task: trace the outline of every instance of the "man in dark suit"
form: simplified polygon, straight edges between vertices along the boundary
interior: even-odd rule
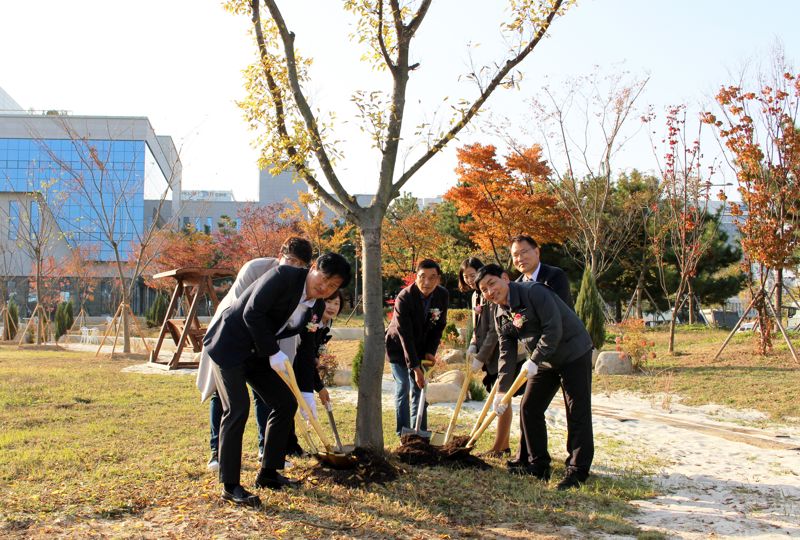
[[[385,335],[387,353],[396,385],[395,400],[398,437],[402,429],[416,424],[417,414],[422,414],[422,429],[427,429],[425,406],[422,411],[418,411],[418,399],[425,382],[422,363],[433,363],[446,324],[449,295],[446,289],[440,285],[441,269],[435,261],[425,258],[417,265],[415,282],[399,292],[395,300],[392,317]],[[409,391],[411,395],[411,403],[409,408]]]
[[[528,378],[520,408],[521,429],[522,435],[517,459],[509,462],[511,472],[529,474],[545,481],[549,480],[551,459],[547,449],[547,429],[544,415],[560,385],[563,389],[567,421],[567,447],[569,452],[564,479],[558,484],[558,490],[579,487],[588,477],[594,451],[591,411],[591,363],[592,341],[583,324],[572,309],[566,304],[546,285],[536,282],[510,282],[507,274],[497,265],[491,264],[479,269],[476,284],[485,298],[499,306],[496,318],[496,329],[499,337],[500,353],[499,379],[500,391],[509,389],[514,372],[505,358],[516,358],[517,340],[522,340],[529,355],[522,367],[527,370]],[[497,400],[494,411],[500,415],[506,410]]]
[[[260,504],[260,499],[243,488],[240,483],[242,436],[249,412],[248,384],[272,409],[268,417],[265,435],[265,451],[255,486],[276,489],[297,484],[276,472],[284,466],[289,429],[297,408],[296,400],[276,371],[285,369],[286,355],[280,351],[278,340],[297,334],[315,316],[319,321],[325,308],[322,300],[350,281],[350,265],[341,255],[329,253],[320,257],[309,270],[286,265],[274,268],[252,283],[222,314],[206,333],[204,345],[214,363],[212,367],[218,392],[224,409],[220,430],[219,445],[220,481],[224,484],[222,498],[236,503],[255,506]]]
[[[532,237],[525,235],[513,237],[510,250],[514,266],[521,274],[517,280],[518,282],[531,281],[543,283],[549,286],[569,307],[574,309],[574,304],[571,294],[567,275],[561,268],[545,264],[540,261],[540,249],[537,243]]]

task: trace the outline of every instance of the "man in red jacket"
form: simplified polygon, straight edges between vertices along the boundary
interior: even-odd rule
[[[433,363],[446,324],[449,295],[446,289],[440,285],[441,269],[435,261],[425,258],[417,265],[415,282],[402,290],[396,297],[391,321],[385,335],[387,353],[396,385],[395,400],[397,425],[396,430],[399,437],[403,427],[407,428],[416,424],[417,415],[422,414],[422,430],[427,428],[425,410],[418,412],[418,402],[420,393],[425,384],[425,380],[422,363]]]

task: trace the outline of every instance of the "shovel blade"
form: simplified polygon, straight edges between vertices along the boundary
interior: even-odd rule
[[[435,432],[431,432],[430,435],[430,444],[433,446],[442,446],[446,444],[446,434]]]
[[[423,430],[419,430],[403,427],[401,430],[401,437],[407,435],[414,435],[428,439],[430,439],[432,435],[432,432]]]

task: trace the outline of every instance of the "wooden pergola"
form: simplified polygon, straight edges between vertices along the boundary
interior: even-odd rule
[[[181,362],[181,356],[188,339],[195,353],[201,352],[203,339],[206,329],[201,326],[197,317],[199,302],[202,297],[208,296],[215,311],[219,303],[212,281],[220,278],[235,277],[236,273],[229,269],[214,268],[184,267],[160,273],[153,276],[154,279],[173,278],[176,283],[155,347],[150,353],[149,362],[165,365],[170,369],[198,367],[198,362]],[[160,360],[159,355],[166,333],[170,334],[177,348],[170,360]],[[173,318],[182,300],[186,315],[182,318]]]

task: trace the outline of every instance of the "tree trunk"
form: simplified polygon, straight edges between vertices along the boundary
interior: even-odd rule
[[[696,322],[695,315],[695,306],[693,289],[691,280],[687,280],[688,294],[688,299],[689,321],[690,326]]]
[[[783,268],[779,268],[775,270],[775,304],[774,308],[775,312],[782,323],[782,307],[783,285]]]
[[[43,290],[41,273],[42,269],[42,261],[41,257],[37,257],[36,264],[36,287],[37,305],[41,307],[42,309],[38,311],[34,311],[33,316],[38,317],[38,324],[36,325],[35,336],[35,343],[38,345],[42,343],[46,338],[42,334],[41,329],[45,323],[41,319],[41,315],[44,308],[42,301],[42,288]]]
[[[683,304],[681,300],[685,286],[685,282],[681,282],[676,293],[675,303],[672,311],[672,315],[670,323],[670,330],[668,350],[669,354],[674,354],[675,328],[678,313]]]
[[[363,302],[364,308],[364,354],[359,379],[357,415],[356,422],[356,446],[369,448],[382,454],[384,447],[382,421],[382,411],[381,392],[385,353],[381,264],[381,221],[377,208],[374,213],[362,220],[360,228],[362,243]]]
[[[127,305],[128,299],[127,290],[125,284],[125,275],[118,247],[115,242],[113,245],[114,251],[120,283],[120,290],[122,297],[122,303]],[[121,314],[122,319],[123,341],[123,354],[131,354],[130,323],[126,307],[125,309],[124,307]]]

